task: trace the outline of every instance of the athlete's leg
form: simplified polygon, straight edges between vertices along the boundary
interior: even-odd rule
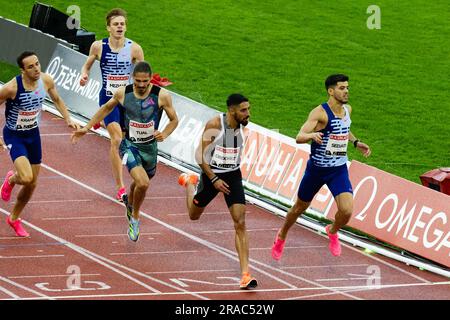
[[[116,187],[118,190],[124,187],[122,165],[122,161],[119,154],[119,147],[122,140],[122,132],[120,126],[117,122],[112,122],[107,125],[107,130],[109,134],[111,139],[110,148],[110,160],[111,160],[113,176],[115,181]]]
[[[17,220],[26,205],[29,201],[35,189],[37,184],[37,180],[40,170],[40,164],[35,164],[31,165],[29,161],[26,157],[22,156],[14,161],[15,172],[13,176],[10,177],[10,184],[22,185],[17,197],[17,200],[15,204],[10,217],[11,221]]]
[[[278,234],[278,238],[282,240],[286,240],[287,234],[290,228],[294,225],[301,214],[305,212],[305,210],[309,207],[311,202],[306,202],[301,200],[298,197],[295,203],[288,211],[283,225]]]
[[[351,217],[353,210],[353,197],[352,193],[345,192],[338,195],[335,199],[338,209],[338,210],[335,216],[335,220],[332,224],[329,229],[330,233],[333,234],[337,233],[339,229],[340,229],[348,223]]]
[[[140,208],[145,198],[146,193],[150,183],[150,178],[145,170],[142,166],[135,166],[130,172],[131,177],[132,175],[134,187],[132,189],[133,191],[132,196],[133,218],[137,220],[139,219],[139,214]]]
[[[190,219],[193,220],[198,220],[205,209],[205,207],[199,207],[194,204],[195,189],[195,185],[191,183],[188,182],[186,185],[186,201]]]
[[[229,208],[234,223],[235,233],[235,245],[237,253],[239,258],[241,271],[243,273],[248,273],[249,271],[248,265],[249,261],[249,252],[248,237],[246,229],[245,218],[245,204],[234,204]]]

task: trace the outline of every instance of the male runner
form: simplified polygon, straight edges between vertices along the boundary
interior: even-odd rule
[[[125,86],[131,83],[131,74],[133,69],[133,65],[140,61],[144,61],[144,54],[142,49],[137,43],[125,38],[125,34],[127,25],[127,16],[124,10],[117,8],[110,11],[106,17],[107,29],[109,33],[109,37],[92,43],[89,55],[81,71],[80,85],[83,86],[88,82],[90,70],[95,60],[99,60],[102,76],[102,87],[99,97],[99,105],[101,106],[107,102],[118,88]],[[120,116],[118,106],[103,120],[109,134],[111,144],[110,153],[113,175],[117,190],[116,199],[122,202],[122,198],[126,191],[123,180],[123,175],[120,156],[119,158],[119,148],[122,138],[122,134],[120,124]]]
[[[347,169],[347,145],[349,141],[367,158],[371,152],[369,146],[357,139],[350,130],[350,115],[352,110],[351,106],[347,104],[349,88],[347,75],[337,74],[328,77],[324,83],[329,97],[328,101],[318,106],[311,111],[307,120],[302,126],[296,138],[296,143],[306,143],[312,140],[310,157],[298,191],[298,197],[294,205],[288,212],[284,224],[277,234],[272,249],[272,257],[278,261],[282,255],[288,231],[298,218],[309,206],[316,193],[326,184],[334,196],[338,208],[334,222],[326,227],[326,232],[329,238],[329,249],[334,256],[340,256],[341,248],[338,238],[338,230],[348,223],[351,217],[353,208],[353,192]]]
[[[100,108],[86,126],[73,133],[71,142],[76,143],[81,137],[85,135],[92,126],[102,120],[118,106],[124,120],[125,137],[120,143],[120,155],[123,159],[133,180],[131,184],[128,196],[123,197],[127,212],[127,216],[129,224],[128,233],[130,240],[137,241],[139,237],[139,211],[142,204],[151,179],[155,175],[157,162],[157,142],[162,142],[174,131],[178,124],[178,118],[172,104],[172,100],[168,91],[150,83],[152,73],[150,65],[144,61],[136,63],[133,73],[133,83],[117,90],[112,98]],[[159,122],[163,111],[165,111],[170,121],[163,131],[158,131]]]
[[[6,101],[5,117],[6,121],[3,131],[3,141],[0,137],[0,151],[10,149],[10,155],[14,165],[14,170],[9,170],[1,187],[1,198],[6,202],[10,200],[12,190],[16,184],[23,185],[18,194],[17,199],[11,214],[7,219],[8,224],[13,228],[17,236],[24,237],[30,236],[22,225],[19,217],[35,190],[41,165],[42,153],[39,126],[41,115],[42,105],[47,92],[58,110],[64,118],[68,126],[77,129],[77,125],[73,123],[63,101],[58,94],[51,76],[42,72],[38,58],[34,52],[25,51],[16,59],[22,73],[12,79],[0,89],[0,105]]]
[[[258,282],[249,274],[249,249],[245,221],[245,198],[240,167],[241,156],[244,136],[242,127],[247,125],[250,115],[250,105],[247,98],[240,94],[233,94],[228,97],[227,102],[228,111],[213,118],[206,123],[201,142],[196,152],[196,159],[202,171],[196,195],[195,186],[199,180],[196,174],[181,174],[179,178],[179,184],[186,187],[187,203],[190,220],[198,220],[208,204],[212,201],[219,192],[223,193],[234,223],[235,233],[235,245],[239,258],[242,277],[240,284],[241,289],[255,288]]]

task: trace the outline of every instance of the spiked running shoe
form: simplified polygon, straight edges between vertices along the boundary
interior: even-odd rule
[[[249,289],[256,288],[258,284],[256,279],[252,277],[251,277],[250,273],[243,273],[242,276],[242,278],[240,282],[240,289]]]
[[[9,179],[13,174],[14,176],[14,172],[11,170],[12,171],[8,171],[4,181],[1,187],[1,198],[6,202],[8,202],[9,201],[11,196],[12,190],[14,186],[9,183]]]
[[[24,229],[21,223],[21,219],[20,218],[15,221],[10,220],[10,216],[7,217],[7,222],[14,230],[17,236],[22,237],[29,237],[29,233]]]
[[[128,220],[129,224],[130,223],[132,215],[133,208],[132,207],[129,203],[128,199],[128,195],[126,194],[124,194],[122,198],[124,205],[125,203],[126,211],[126,216]]]
[[[338,234],[331,234],[329,230],[330,230],[331,225],[327,225],[325,228],[325,229],[330,241],[329,244],[329,249],[333,256],[340,256],[341,252],[341,246],[338,238]]]
[[[118,201],[123,202],[123,196],[126,195],[126,189],[127,188],[123,187],[119,189],[117,193],[116,198]]]
[[[139,229],[140,225],[140,221],[138,220],[136,220],[132,217],[131,216],[128,231],[128,235],[130,240],[135,242],[138,241],[139,236],[140,232]]]
[[[280,230],[279,230],[274,241],[274,243],[272,247],[272,255],[273,259],[278,260],[280,260],[284,249],[284,247],[286,240],[281,240],[279,237]]]
[[[197,175],[195,174],[191,174],[183,173],[179,175],[178,182],[180,186],[186,187],[187,183],[189,183],[195,185],[197,184],[199,179]]]

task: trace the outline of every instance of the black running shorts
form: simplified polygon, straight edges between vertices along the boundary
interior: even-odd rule
[[[224,194],[225,200],[229,208],[234,204],[245,204],[245,195],[242,182],[242,175],[240,169],[229,172],[223,173],[216,173],[217,176],[228,184],[230,191],[229,195]],[[198,207],[202,208],[207,206],[215,197],[219,191],[215,188],[206,174],[202,173],[200,179],[197,189],[197,193],[194,197],[194,204]]]

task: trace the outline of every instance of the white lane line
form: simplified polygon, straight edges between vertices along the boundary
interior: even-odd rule
[[[71,275],[67,274],[64,274],[62,275],[43,275],[25,276],[9,276],[6,278],[11,279],[26,279],[39,278],[37,279],[44,278],[55,278],[62,277],[66,278]],[[80,278],[81,276],[85,277],[96,276],[101,276],[101,274],[79,274]]]
[[[118,236],[123,237],[128,237],[126,233],[121,233],[123,234],[106,234],[88,235],[75,235],[75,238],[83,238],[100,237],[114,237]],[[159,235],[162,233],[140,233],[141,236],[152,235]]]
[[[191,294],[190,291],[180,288],[169,283],[150,276],[146,274],[125,266],[98,254],[88,250],[73,243],[69,242],[38,227],[26,221],[21,221],[25,224],[39,232],[63,244],[73,250],[102,265],[111,270],[127,278],[150,291],[160,293],[160,291],[132,277],[128,273],[134,273],[135,274],[175,290],[181,291],[200,299],[207,300],[209,298],[196,294]],[[69,177],[62,173],[42,163],[41,166],[71,181],[77,182],[73,178]],[[86,185],[84,187],[120,205],[125,206],[121,203],[113,198],[101,193],[93,188]],[[9,216],[10,213],[0,208],[0,211]],[[127,273],[121,271],[113,266],[124,269]],[[76,183],[81,184],[81,181]]]
[[[349,265],[343,264],[345,265],[329,265],[311,266],[293,266],[279,267],[282,269],[299,269],[326,268],[345,267],[366,267],[370,265],[368,264],[361,264]]]
[[[364,277],[348,278],[333,278],[319,279],[315,279],[315,281],[322,282],[332,282],[337,281],[335,282],[342,281],[348,281],[359,280],[363,280],[367,281],[369,279],[382,279],[382,277],[379,277],[371,276],[368,275]]]
[[[27,202],[30,204],[35,204],[52,203],[59,203],[76,202],[91,202],[94,200],[90,199],[83,199],[75,200],[77,199],[73,199],[71,200],[39,200],[31,201]]]
[[[66,255],[30,255],[26,256],[0,256],[0,259],[20,259],[37,258],[50,258],[63,257]]]
[[[184,273],[202,273],[221,272],[236,272],[236,269],[223,269],[221,270],[187,270],[169,271],[162,271],[150,272],[146,272],[146,274],[165,274]]]
[[[312,249],[321,248],[325,248],[328,246],[322,246],[316,245],[318,246],[311,245],[309,246],[298,246],[286,247],[283,249]],[[271,247],[267,247],[265,248],[251,248],[248,250],[259,250],[270,251],[271,249]]]
[[[141,211],[140,213],[142,217],[145,217],[157,223],[162,225],[171,230],[205,246],[222,254],[238,262],[239,262],[238,254],[234,252],[188,233],[171,225],[149,215]],[[321,284],[276,268],[264,263],[251,259],[250,260],[253,264],[252,269],[261,273],[274,280],[291,288],[296,288],[296,286],[278,277],[273,274],[255,266],[257,264],[268,269],[307,283],[332,291],[336,291]],[[44,164],[42,164],[43,167],[55,173],[60,175],[73,182],[106,198],[120,204],[117,200],[105,194],[100,191],[81,182],[76,179],[64,174],[63,173]],[[339,293],[353,299],[361,300],[362,299],[344,292]],[[278,228],[273,228],[269,230],[278,230]]]
[[[341,241],[341,245],[344,246],[349,249],[363,255],[389,267],[395,270],[405,274],[409,276],[425,283],[430,283],[430,281],[423,278],[405,270],[388,262],[381,259],[356,248],[354,246]],[[318,235],[328,239],[327,235],[326,235],[321,232],[316,232]],[[302,225],[296,224],[297,225],[306,230],[310,231],[312,230]]]
[[[387,285],[381,285],[376,288],[367,286],[351,286],[331,287],[328,289],[340,290],[344,290],[340,292],[333,291],[335,292],[322,293],[319,295],[329,295],[340,294],[348,292],[365,291],[379,291],[387,289],[402,287],[414,287],[418,286],[422,287],[433,286],[450,285],[450,281],[446,282],[426,283],[395,284]],[[227,295],[231,293],[244,294],[249,294],[257,292],[263,293],[280,292],[292,293],[296,292],[319,291],[328,290],[320,287],[307,287],[303,288],[291,288],[275,289],[277,288],[269,289],[254,289],[246,291],[240,290],[203,291],[196,291],[191,293],[203,295],[212,294],[223,294]],[[132,293],[96,295],[63,296],[53,297],[56,299],[83,299],[81,298],[89,299],[96,298],[139,297],[166,296],[185,295],[188,293],[182,292],[168,292],[166,293]],[[282,300],[294,299],[298,299],[306,296],[301,296],[297,297],[290,297]],[[25,298],[22,300],[35,300],[38,298]]]
[[[229,215],[231,213],[227,212],[205,212],[201,215],[225,215],[225,214]],[[183,212],[185,213],[172,213],[166,214],[169,216],[180,216],[189,217],[188,212]]]
[[[135,283],[143,287],[152,292],[159,293],[160,291],[153,288],[142,282],[119,270],[115,268],[109,264],[100,260],[100,259],[96,258],[94,254],[85,249],[67,241],[52,234],[22,219],[22,223],[43,234],[61,243],[74,251],[103,266],[129,279]],[[10,213],[0,207],[0,212],[2,212],[6,215],[9,215]],[[103,259],[107,260],[106,258]]]
[[[113,216],[94,216],[84,217],[80,216],[76,217],[60,217],[46,218],[42,218],[43,221],[50,221],[69,220],[75,220],[94,219],[101,219],[120,218],[124,218],[124,215],[119,215],[121,216],[115,215]]]
[[[184,199],[187,197],[183,196],[160,196],[156,197],[145,197],[146,200],[156,200],[173,199]],[[185,214],[187,214],[186,212]]]
[[[236,253],[230,251],[226,252],[226,249],[218,246],[208,241],[202,239],[186,232],[171,225],[149,215],[141,211],[140,213],[141,217],[144,217],[159,224],[176,233],[180,234],[193,241],[203,245],[223,255],[228,257],[233,260],[239,262],[239,260]],[[76,184],[97,194],[118,204],[124,206],[122,203],[96,189],[85,184],[65,174],[42,163],[41,166],[52,172],[62,176]],[[287,282],[276,276],[262,269],[257,267],[253,267],[252,269],[261,273],[274,280],[291,288],[296,288],[296,286]],[[270,266],[263,264],[264,265],[270,268]],[[320,283],[316,285],[322,286]],[[276,271],[278,270],[273,268],[272,269]]]
[[[113,256],[124,255],[143,255],[162,254],[171,254],[190,253],[196,253],[199,251],[195,250],[190,250],[192,251],[163,251],[145,252],[134,252],[116,253],[111,253],[109,254]]]
[[[220,233],[218,234],[227,233],[234,233],[235,231],[235,229],[226,229],[222,230],[206,230],[202,232],[205,233]],[[252,232],[269,231],[275,231],[280,229],[278,228],[263,228],[259,229],[248,229],[247,232]]]
[[[20,296],[17,295],[12,292],[1,286],[0,287],[0,292],[2,292],[6,294],[12,298],[15,299],[20,299]]]
[[[52,300],[53,298],[39,292],[13,281],[2,276],[0,276],[0,281],[2,281],[19,288],[30,293],[34,294],[39,297]],[[23,299],[25,298],[20,298]]]

